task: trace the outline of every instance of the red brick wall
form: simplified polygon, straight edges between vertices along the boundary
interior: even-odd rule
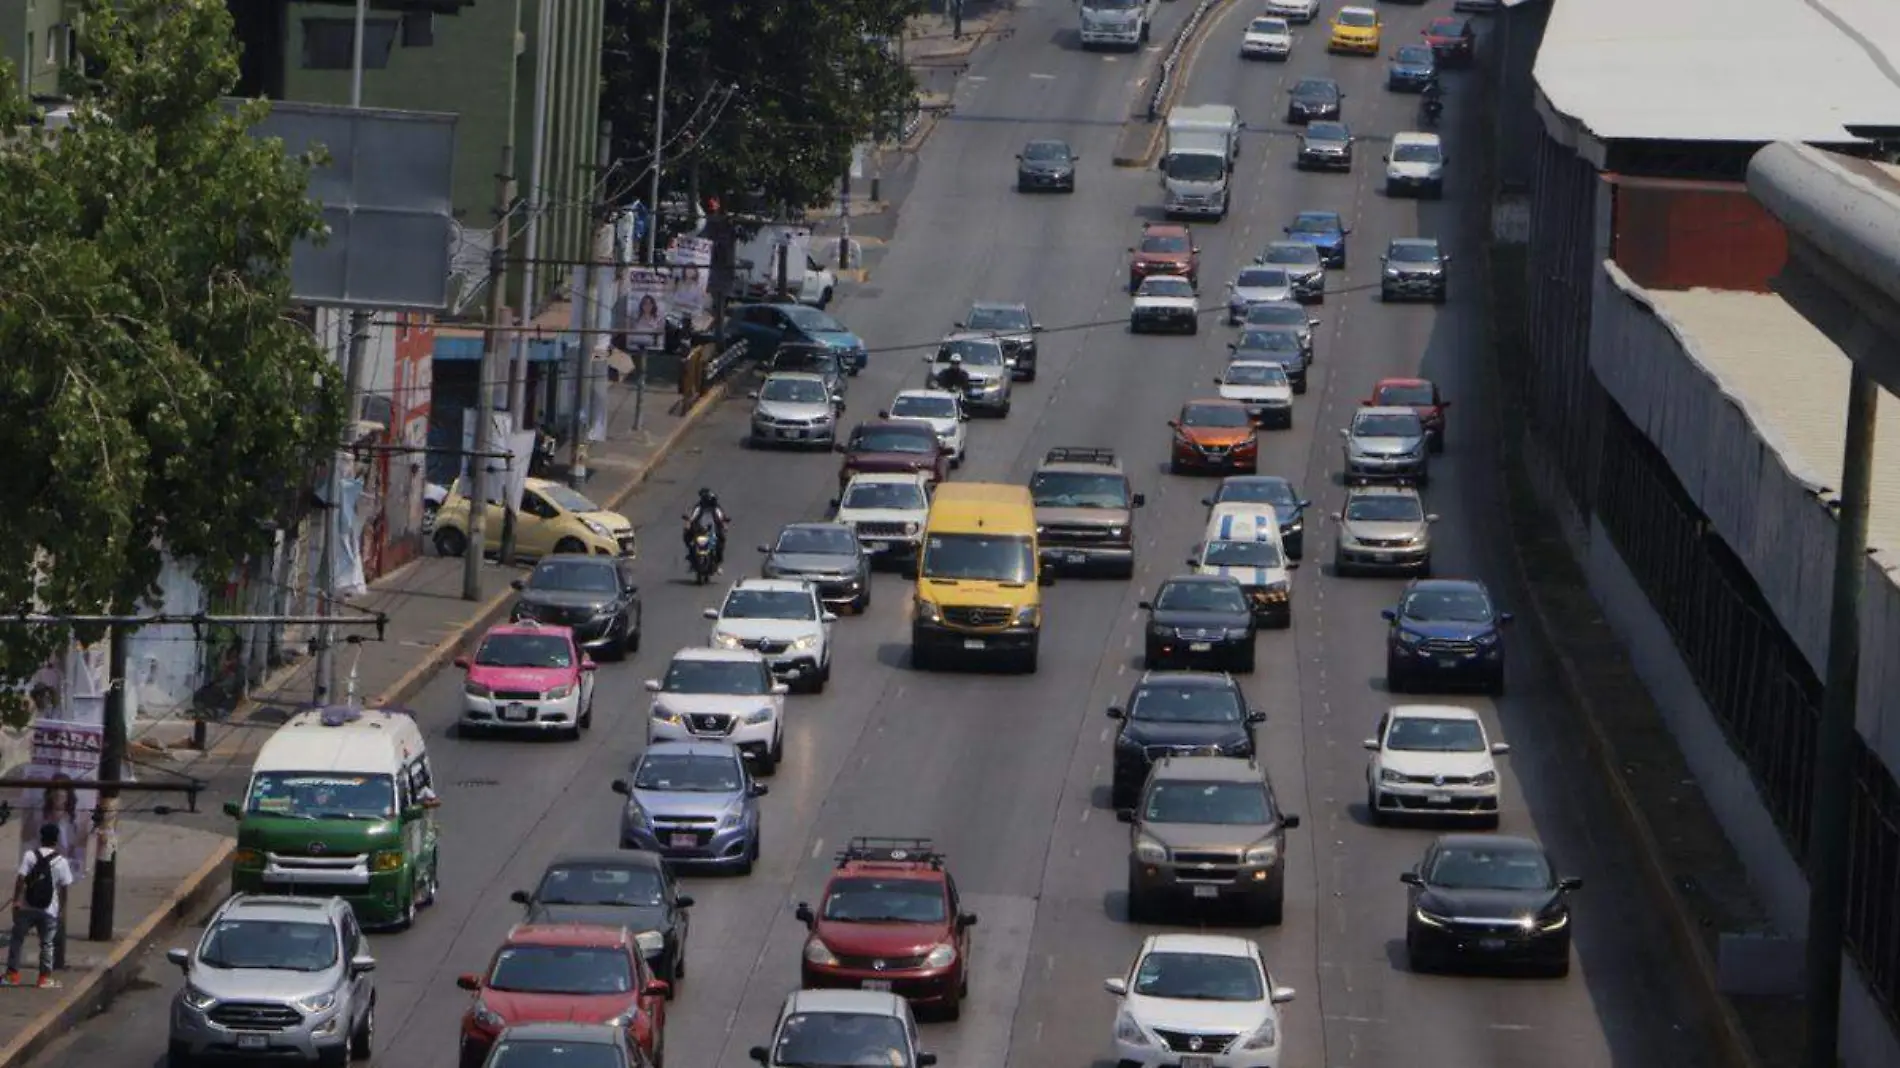
[[[1650,289],[1673,290],[1700,288],[1765,292],[1787,258],[1786,230],[1738,183],[1670,180],[1605,175],[1613,185],[1612,259],[1636,282]]]

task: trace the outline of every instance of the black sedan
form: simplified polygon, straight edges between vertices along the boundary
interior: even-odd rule
[[[527,578],[515,580],[511,585],[520,595],[511,610],[511,621],[527,620],[570,627],[582,647],[616,656],[637,651],[640,645],[642,604],[634,577],[632,559],[557,553],[541,560]]]
[[[1344,94],[1336,81],[1329,78],[1303,78],[1289,92],[1286,120],[1289,124],[1302,125],[1315,120],[1336,120],[1341,117]]]
[[[811,583],[817,589],[820,599],[829,607],[847,607],[854,612],[863,612],[871,602],[871,556],[862,546],[853,527],[842,523],[811,522],[789,524],[783,528],[772,544],[759,546],[759,552],[766,554],[762,569],[762,578],[801,580]]]
[[[685,972],[685,956],[693,898],[680,894],[673,876],[658,853],[628,850],[614,853],[570,855],[558,858],[548,866],[534,892],[517,891],[510,897],[526,908],[523,923],[624,928],[634,933],[656,977],[670,983],[669,999],[673,997]]]
[[[1230,576],[1179,576],[1162,583],[1152,601],[1140,601],[1140,608],[1149,613],[1145,644],[1145,667],[1150,671],[1202,665],[1251,674],[1255,667],[1255,623],[1242,586]]]
[[[1074,193],[1076,186],[1076,165],[1080,160],[1066,141],[1052,139],[1041,139],[1028,142],[1017,156],[1017,188],[1019,192],[1042,190],[1060,191]]]
[[[1296,560],[1303,558],[1304,512],[1313,502],[1302,497],[1291,482],[1284,477],[1263,475],[1240,475],[1225,477],[1213,496],[1203,500],[1202,504],[1210,508],[1222,503],[1239,502],[1267,504],[1273,506],[1280,525],[1283,548],[1289,558]]]
[[[1448,834],[1435,839],[1416,868],[1400,876],[1409,889],[1405,941],[1411,969],[1422,973],[1458,965],[1530,966],[1557,978],[1569,974],[1572,931],[1568,894],[1582,887],[1581,879],[1559,877],[1541,844],[1527,838],[1481,834]]]
[[[1388,691],[1403,694],[1430,682],[1452,685],[1476,683],[1493,695],[1501,695],[1505,685],[1505,655],[1502,629],[1512,621],[1512,613],[1497,610],[1483,584],[1472,580],[1444,579],[1417,579],[1408,584],[1397,607],[1382,610],[1382,617],[1389,623],[1386,670]]]
[[[1111,808],[1132,808],[1154,762],[1165,756],[1204,755],[1251,757],[1255,754],[1254,725],[1265,721],[1266,714],[1249,710],[1238,683],[1229,675],[1210,673],[1148,673],[1135,685],[1126,706],[1111,706],[1106,716],[1121,723],[1113,743]]]

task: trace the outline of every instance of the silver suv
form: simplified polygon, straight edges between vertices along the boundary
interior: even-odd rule
[[[1421,577],[1431,577],[1431,525],[1440,517],[1427,513],[1417,490],[1407,486],[1359,486],[1348,489],[1344,508],[1331,516],[1339,525],[1333,562],[1334,574],[1341,576],[1366,571],[1411,573]]]
[[[216,911],[195,949],[170,949],[166,958],[182,970],[186,982],[173,1001],[167,1059],[172,1068],[189,1068],[205,1058],[239,1057],[342,1065],[348,1060],[367,1060],[371,1054],[376,993],[371,975],[377,965],[348,904],[339,898],[234,895]]]
[[[1281,923],[1284,903],[1286,831],[1300,826],[1299,816],[1281,813],[1263,770],[1253,757],[1176,756],[1164,758],[1155,765],[1135,809],[1118,809],[1117,818],[1132,825],[1127,888],[1128,919],[1136,923],[1150,922],[1162,901],[1199,906],[1227,901],[1242,905],[1272,926]]]

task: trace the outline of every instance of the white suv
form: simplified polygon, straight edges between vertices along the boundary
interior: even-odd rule
[[[958,394],[936,389],[901,390],[887,409],[879,412],[880,419],[915,420],[929,424],[937,435],[939,443],[949,454],[952,468],[960,467],[964,461],[967,445],[967,423],[971,417],[963,408],[961,398]]]
[[[1402,705],[1391,708],[1380,720],[1377,737],[1365,739],[1364,747],[1373,754],[1367,766],[1367,806],[1369,818],[1377,825],[1399,815],[1469,816],[1494,829],[1499,822],[1499,783],[1494,757],[1509,753],[1508,744],[1490,742],[1479,714],[1466,707],[1429,705]]]
[[[832,502],[835,521],[853,527],[866,551],[873,554],[873,561],[902,559],[915,562],[930,504],[929,481],[925,475],[915,472],[886,473],[863,473],[853,476],[840,498]]]
[[[837,616],[825,610],[814,587],[807,581],[774,579],[743,579],[732,586],[719,609],[705,609],[704,616],[713,621],[708,644],[715,649],[749,649],[761,654],[774,676],[813,693],[822,692],[831,674],[831,630]]]
[[[745,649],[685,648],[675,654],[663,679],[647,679],[645,688],[654,695],[647,730],[647,744],[662,741],[722,741],[733,745],[752,761],[759,774],[771,775],[782,756],[784,696],[790,687],[775,680],[761,653]]]
[[[1385,189],[1388,196],[1427,196],[1435,199],[1442,196],[1445,165],[1447,161],[1439,134],[1424,132],[1400,132],[1394,134],[1386,158]]]
[[[1147,937],[1127,975],[1106,980],[1106,989],[1122,1001],[1113,1026],[1113,1058],[1124,1068],[1153,1068],[1189,1064],[1222,1068],[1279,1068],[1284,1043],[1278,1006],[1294,999],[1293,989],[1275,985],[1256,944],[1249,939],[1223,935],[1173,934]]]

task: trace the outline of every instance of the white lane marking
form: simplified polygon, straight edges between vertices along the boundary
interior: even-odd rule
[[[1493,1023],[1488,1025],[1489,1029],[1500,1031],[1519,1032],[1527,1032],[1533,1030],[1532,1025],[1514,1024]]]
[[[1112,732],[1111,728],[1103,728],[1100,734],[1100,741],[1107,742]]]
[[[823,850],[824,842],[822,838],[814,840],[810,856],[814,859],[818,858]]]
[[[1056,75],[1047,73],[1033,72],[1029,74],[1029,78],[1033,80],[1054,80]]]
[[[1102,56],[1101,59],[1104,63],[1114,63],[1119,62],[1119,57],[1113,56]]]
[[[983,83],[990,79],[986,76],[966,75],[963,80],[966,84],[972,84]]]
[[[1377,1025],[1385,1023],[1383,1019],[1345,1015],[1328,1015],[1323,1018],[1328,1021],[1360,1025]]]
[[[1079,822],[1086,823],[1089,819],[1093,808],[1086,807],[1082,810]]]

